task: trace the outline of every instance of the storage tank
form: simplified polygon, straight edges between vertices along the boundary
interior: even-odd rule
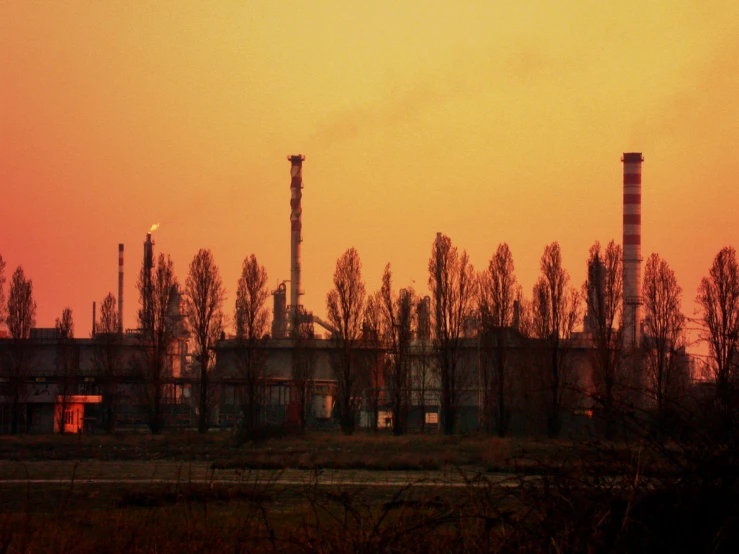
[[[285,338],[287,334],[286,284],[283,281],[272,294],[273,296],[273,311],[272,334],[272,338]]]

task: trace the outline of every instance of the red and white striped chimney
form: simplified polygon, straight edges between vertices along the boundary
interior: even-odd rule
[[[119,243],[119,255],[118,294],[118,332],[122,334],[124,329],[123,324],[123,300],[124,278],[124,243]]]
[[[291,329],[296,322],[300,303],[299,296],[303,294],[301,287],[301,249],[300,245],[302,241],[302,164],[305,159],[304,155],[294,155],[286,157],[291,163],[291,198],[290,202],[291,208],[290,220],[291,224],[291,255],[290,320],[289,324]]]
[[[624,311],[623,322],[624,344],[626,348],[637,348],[641,341],[641,237],[641,178],[643,157],[641,153],[624,153],[622,158],[623,166],[623,286]]]

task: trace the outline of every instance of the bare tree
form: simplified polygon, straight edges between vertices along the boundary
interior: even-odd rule
[[[7,316],[7,310],[5,292],[5,288],[4,290],[6,280],[5,273],[6,262],[3,259],[1,254],[0,257],[0,327],[5,323]]]
[[[540,264],[542,274],[533,289],[533,322],[535,335],[543,342],[542,377],[546,398],[545,405],[547,429],[549,436],[554,437],[559,434],[562,424],[562,415],[566,394],[573,385],[572,373],[568,357],[571,338],[579,316],[579,296],[573,287],[568,287],[570,276],[562,265],[561,249],[556,241],[545,247]]]
[[[495,431],[501,437],[506,436],[510,424],[513,387],[508,351],[513,338],[510,331],[513,327],[518,287],[514,271],[513,257],[507,244],[501,242],[489,263],[487,271],[481,272],[479,279],[478,309],[481,321],[480,344],[480,376],[483,401],[484,426],[488,433]]]
[[[101,304],[101,309],[99,318],[96,324],[96,333],[101,333],[105,334],[118,332],[119,315],[117,309],[116,298],[110,291],[103,300]]]
[[[33,298],[33,285],[31,279],[26,279],[23,269],[20,265],[15,271],[12,277],[9,292],[7,310],[7,324],[9,333],[12,338],[19,339],[26,339],[30,337],[30,331],[34,327],[36,322],[35,318],[37,306]]]
[[[529,338],[535,336],[534,323],[534,313],[532,300],[528,299],[524,296],[522,287],[518,286],[516,294],[516,299],[514,303],[514,310],[513,327],[522,337]]]
[[[474,270],[465,251],[460,255],[450,238],[439,233],[432,247],[432,251],[428,266],[429,272],[428,283],[431,295],[434,335],[434,344],[441,387],[440,395],[441,407],[441,424],[445,434],[450,435],[455,433],[457,416],[459,412],[460,392],[468,384],[469,374],[462,358],[463,332],[466,318],[472,314],[475,291]]]
[[[681,379],[679,353],[685,346],[685,318],[681,311],[681,302],[682,288],[678,285],[674,272],[665,260],[661,259],[658,254],[652,253],[646,263],[643,283],[644,319],[645,328],[644,339],[644,348],[647,356],[648,376],[647,391],[656,403],[658,422],[663,426],[679,394],[681,386],[685,386],[685,380]]]
[[[72,310],[68,306],[63,310],[61,318],[55,318],[55,328],[57,332],[56,373],[58,396],[60,400],[56,406],[57,427],[60,434],[65,434],[65,416],[69,403],[69,396],[73,390],[78,376],[79,362],[79,352],[74,342],[74,324]]]
[[[426,416],[427,396],[429,392],[434,356],[431,339],[430,302],[430,297],[426,296],[418,301],[415,307],[416,329],[416,340],[412,352],[413,356],[412,369],[412,384],[415,392],[417,409],[420,413],[420,422],[421,432],[425,434],[426,426]]]
[[[362,339],[362,325],[366,292],[361,273],[362,265],[358,253],[354,248],[350,248],[337,260],[333,281],[334,287],[327,295],[327,309],[329,322],[337,331],[332,338],[333,344],[331,363],[337,385],[337,408],[342,431],[347,435],[354,432],[360,383],[359,374],[361,370],[358,350]]]
[[[370,428],[375,434],[378,430],[380,404],[383,394],[385,371],[384,330],[382,316],[382,301],[380,293],[377,292],[368,296],[365,304],[363,324],[362,340],[363,344],[362,369],[360,377],[366,392],[366,397],[370,418]]]
[[[8,297],[7,312],[7,325],[9,333],[12,339],[10,356],[7,362],[9,395],[11,399],[11,431],[14,435],[18,433],[22,417],[21,408],[27,392],[27,380],[30,374],[31,354],[28,344],[31,328],[35,327],[36,303],[33,299],[33,287],[31,279],[26,279],[23,269],[20,265],[15,271],[11,279]]]
[[[74,323],[73,314],[71,308],[65,307],[63,310],[61,318],[56,318],[55,323],[55,328],[60,337],[65,338],[74,338]]]
[[[138,319],[142,329],[144,343],[140,363],[143,374],[143,395],[148,415],[148,422],[151,432],[155,434],[162,432],[164,421],[164,404],[167,392],[166,387],[172,378],[172,367],[169,357],[170,350],[182,331],[179,322],[170,311],[179,300],[179,287],[171,257],[159,254],[153,275],[147,277],[143,266],[137,285],[139,291],[142,308],[138,313]]]
[[[696,300],[699,306],[699,315],[702,329],[700,338],[709,344],[709,359],[708,366],[716,387],[717,398],[721,414],[721,431],[725,438],[729,436],[733,429],[734,405],[736,401],[736,389],[739,372],[739,265],[736,258],[736,250],[732,247],[724,247],[717,254],[709,271],[709,275],[701,280]]]
[[[96,324],[96,333],[94,337],[93,364],[96,374],[100,376],[102,383],[102,423],[106,433],[112,433],[115,429],[118,414],[119,390],[123,362],[122,357],[122,346],[123,338],[118,331],[118,318],[116,298],[111,292],[101,302],[101,309],[99,318]]]
[[[392,415],[393,434],[397,436],[407,433],[408,425],[408,416],[411,400],[412,378],[411,349],[411,343],[413,336],[413,311],[415,300],[415,293],[412,288],[402,289],[397,296],[392,289],[392,275],[389,263],[387,264],[382,277],[382,286],[380,292],[381,312],[384,323],[383,327],[389,350],[386,382]]]
[[[305,432],[307,425],[308,417],[313,391],[316,358],[315,351],[315,337],[312,319],[300,308],[297,326],[293,330],[292,339],[293,343],[291,373],[295,395],[295,403],[297,410],[299,427],[301,432]]]
[[[595,391],[594,396],[602,410],[606,437],[611,438],[614,432],[617,391],[620,385],[620,367],[622,344],[622,334],[617,330],[617,325],[621,318],[623,307],[623,275],[622,264],[623,252],[621,246],[611,240],[603,253],[598,240],[591,246],[587,266],[587,279],[583,286],[583,294],[586,302],[585,331],[591,335],[593,343],[592,355]]]
[[[260,421],[266,398],[266,353],[265,348],[267,339],[269,314],[266,303],[270,294],[267,284],[268,278],[266,269],[258,261],[253,253],[244,259],[241,274],[237,282],[237,289],[234,318],[237,344],[237,365],[240,382],[238,395],[242,414],[240,432],[243,438],[248,438]]]
[[[185,289],[185,309],[189,327],[195,347],[195,356],[199,363],[200,374],[199,389],[199,433],[206,433],[210,425],[213,390],[210,391],[211,372],[215,364],[212,352],[223,331],[223,307],[225,292],[219,270],[209,249],[200,249],[190,264]]]
[[[3,259],[1,254],[0,256],[0,329],[4,323],[7,317],[7,309],[5,293],[5,283],[6,282],[5,271],[6,263]],[[5,360],[5,353],[0,352],[0,375],[4,381],[6,379],[5,374],[7,370],[5,368],[6,364],[9,365],[9,361]],[[0,410],[4,410],[4,406],[0,402]]]

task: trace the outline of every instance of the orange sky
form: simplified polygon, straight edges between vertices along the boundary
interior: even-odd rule
[[[684,313],[692,316],[696,287],[721,245],[738,245],[739,167],[739,1],[511,2],[348,2],[344,1],[216,2],[40,2],[7,0],[0,5],[0,252],[8,263],[7,276],[21,263],[34,282],[39,326],[51,326],[66,305],[74,309],[78,337],[90,334],[92,301],[117,290],[117,243],[126,243],[125,325],[134,328],[138,300],[135,288],[146,230],[157,221],[156,250],[172,254],[181,283],[198,248],[212,248],[229,291],[229,313],[242,258],[253,252],[267,268],[272,284],[289,276],[289,154],[305,153],[303,212],[303,277],[306,307],[322,315],[336,258],[350,245],[359,249],[369,290],[378,287],[385,262],[392,262],[398,287],[412,282],[425,294],[430,247],[437,231],[447,233],[482,269],[501,240],[510,243],[521,284],[530,292],[545,244],[559,239],[567,266],[578,288],[584,279],[587,250],[594,240],[621,239],[621,153],[643,151],[643,256],[657,250],[672,265],[684,290]]]

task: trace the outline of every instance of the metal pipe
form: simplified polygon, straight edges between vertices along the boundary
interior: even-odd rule
[[[122,334],[124,330],[123,323],[123,308],[124,274],[124,244],[119,242],[118,248],[119,252],[118,275],[118,333]]]

